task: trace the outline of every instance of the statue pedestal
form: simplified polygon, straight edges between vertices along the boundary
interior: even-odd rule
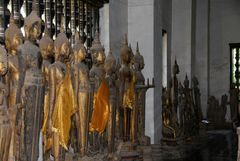
[[[192,137],[188,139],[182,139],[168,140],[164,139],[160,142],[162,142],[162,144],[156,144],[152,145],[152,157],[153,161],[162,160],[179,160],[177,159],[183,160],[188,157],[194,154],[195,153],[204,146],[207,142],[207,136],[205,135],[201,136]]]

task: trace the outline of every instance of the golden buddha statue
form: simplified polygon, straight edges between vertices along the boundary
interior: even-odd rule
[[[89,127],[90,132],[93,132],[100,139],[106,128],[108,120],[109,114],[109,90],[105,77],[105,73],[104,66],[105,56],[104,49],[100,42],[99,38],[99,34],[100,33],[96,32],[92,47],[91,46],[91,51],[93,63],[93,65],[90,71],[90,78],[92,93],[91,95],[93,99],[93,110]],[[96,138],[92,138],[95,140],[93,144],[97,150],[100,146],[100,150],[103,150],[103,146],[101,144],[97,144],[101,141],[96,142]]]
[[[88,66],[82,61],[85,59],[86,55],[86,49],[82,43],[79,38],[79,34],[80,33],[76,32],[75,37],[75,44],[73,47],[73,52],[74,62],[75,62],[73,66],[74,78],[74,86],[75,100],[77,100],[76,108],[77,112],[76,114],[78,119],[77,118],[78,144],[80,151],[80,153],[83,157],[86,153],[88,140],[88,125],[89,121],[88,117],[89,109],[90,84],[89,77],[89,71]]]
[[[49,108],[49,68],[52,63],[53,53],[53,47],[54,43],[52,39],[50,37],[48,31],[47,26],[45,26],[45,30],[44,35],[40,41],[39,42],[39,46],[41,54],[43,59],[41,69],[44,76],[45,93],[44,98],[44,114],[42,130],[43,135],[44,151],[44,158],[46,161],[49,157],[50,150],[49,152],[50,147],[47,146],[51,140],[50,138],[49,140],[49,136],[47,133],[48,118]]]
[[[5,85],[1,79],[0,84],[0,160],[3,161],[8,161],[9,159],[9,153],[11,141],[12,125],[11,127],[10,121],[7,98],[8,96],[8,88],[6,84]],[[6,49],[5,51],[4,47],[0,46],[0,76],[3,77],[7,72],[8,68],[7,63],[8,63]]]
[[[8,51],[8,72],[5,78],[6,78],[6,82],[8,85],[9,91],[8,104],[10,111],[11,121],[13,129],[12,130],[12,136],[10,152],[10,160],[14,160],[15,156],[18,156],[17,152],[19,147],[16,147],[20,144],[16,142],[19,141],[18,134],[17,136],[16,130],[17,128],[15,122],[16,122],[17,108],[17,103],[19,106],[20,102],[20,96],[19,75],[20,74],[19,67],[19,59],[17,49],[22,43],[23,39],[23,35],[22,35],[21,31],[14,22],[13,16],[12,18],[11,16],[10,24],[8,28],[6,29],[5,34],[5,42],[6,48]]]
[[[136,125],[136,120],[135,99],[135,84],[136,80],[135,75],[132,69],[131,64],[132,60],[131,59],[131,51],[128,45],[127,35],[126,37],[125,35],[125,40],[120,52],[121,61],[120,76],[120,106],[122,107],[123,113],[123,137],[125,141],[127,141],[131,140],[132,142],[136,142],[136,131],[137,129]]]
[[[19,81],[21,89],[21,98],[22,110],[20,114],[20,120],[18,120],[21,124],[20,152],[20,161],[37,161],[39,154],[39,138],[42,121],[42,116],[44,97],[44,78],[40,68],[40,48],[36,45],[36,41],[39,36],[41,32],[41,19],[38,17],[36,9],[36,1],[33,1],[32,12],[25,18],[24,22],[25,40],[24,44],[20,45],[18,49],[19,57],[19,66],[20,74]]]
[[[75,107],[74,93],[71,81],[71,75],[69,66],[68,62],[64,61],[69,60],[70,48],[70,44],[64,32],[62,27],[60,32],[57,37],[54,43],[55,62],[49,67],[49,103],[48,124],[46,129],[50,131],[50,135],[52,138],[52,142],[46,147],[53,147],[53,150],[55,161],[64,160],[65,155],[64,154],[65,150],[68,150],[68,144],[70,136],[71,121],[71,117],[75,111],[74,107]]]
[[[118,86],[117,85],[117,81],[118,77],[116,73],[117,71],[117,64],[116,60],[112,54],[112,53],[111,49],[105,61],[104,67],[106,72],[106,78],[109,89],[110,94],[109,103],[109,113],[107,129],[108,139],[108,153],[110,154],[114,152],[114,142],[115,138],[116,122],[116,113],[117,99],[117,95],[118,91],[117,90]]]

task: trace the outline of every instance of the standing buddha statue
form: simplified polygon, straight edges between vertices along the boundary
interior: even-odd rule
[[[37,161],[39,154],[39,138],[40,130],[42,122],[42,116],[44,97],[44,78],[40,68],[40,50],[36,43],[37,38],[40,36],[41,30],[41,19],[38,17],[36,7],[36,1],[33,1],[32,6],[32,12],[26,17],[24,21],[25,41],[18,49],[19,54],[20,58],[19,60],[20,78],[21,96],[22,106],[23,106],[21,120],[22,118],[21,131],[21,143],[20,161]]]
[[[136,140],[136,123],[135,106],[135,85],[136,79],[132,69],[130,66],[131,64],[131,51],[129,47],[128,48],[128,43],[127,36],[125,36],[125,40],[120,52],[121,61],[120,76],[120,106],[122,107],[123,111],[123,137],[125,141],[129,141],[130,140],[133,142],[137,141]]]
[[[5,42],[6,48],[8,51],[8,72],[6,76],[6,82],[8,86],[9,90],[8,104],[10,111],[11,120],[12,128],[12,137],[10,151],[10,159],[14,161],[14,158],[18,159],[17,156],[19,156],[18,152],[19,152],[18,148],[19,142],[18,144],[19,139],[19,135],[17,135],[16,128],[17,130],[16,122],[16,118],[18,109],[17,107],[20,103],[20,94],[19,77],[20,73],[19,68],[19,56],[17,50],[18,47],[22,44],[23,40],[23,36],[20,29],[17,26],[14,22],[13,16],[12,18],[11,16],[10,24],[8,28],[6,29],[5,34]]]
[[[49,106],[48,121],[47,129],[50,130],[50,135],[53,140],[53,144],[48,146],[53,147],[53,150],[55,161],[60,161],[64,160],[65,154],[65,150],[68,150],[68,144],[70,136],[71,118],[75,111],[74,107],[75,107],[74,93],[71,80],[71,74],[69,64],[70,63],[65,61],[69,59],[70,49],[70,45],[69,41],[64,32],[63,26],[61,27],[61,31],[58,35],[54,43],[55,62],[49,66]]]
[[[118,77],[116,73],[117,71],[117,64],[116,60],[113,55],[111,49],[105,61],[104,67],[106,72],[106,78],[109,89],[110,94],[109,103],[109,113],[107,130],[108,138],[108,153],[111,155],[114,151],[114,145],[116,124],[116,114],[117,96],[117,90],[118,86],[117,85],[117,81]]]
[[[43,59],[41,68],[44,78],[45,93],[44,98],[44,113],[42,131],[43,135],[44,151],[44,157],[46,161],[48,157],[49,158],[51,139],[47,131],[49,108],[49,68],[52,63],[53,53],[53,47],[54,43],[52,39],[50,37],[48,31],[47,26],[45,26],[44,36],[42,38],[39,42],[39,46],[41,54]]]
[[[7,62],[8,62],[7,58],[7,54],[5,49],[3,48],[5,47],[0,46],[0,75],[1,79],[0,84],[0,160],[3,161],[7,161],[11,158],[9,158],[9,153],[11,141],[12,125],[11,127],[10,122],[7,98],[8,96],[8,89],[7,85],[3,83],[2,77],[6,75],[8,69]]]
[[[77,113],[76,111],[77,118],[78,140],[78,146],[80,150],[80,154],[83,156],[85,155],[87,150],[88,136],[88,128],[89,118],[88,120],[89,110],[90,85],[89,76],[89,70],[87,65],[83,62],[86,56],[86,49],[80,40],[78,31],[75,34],[75,44],[73,47],[73,52],[74,62],[75,62],[73,66],[74,77],[73,81],[74,91],[75,100],[77,100],[76,107]]]
[[[179,74],[180,70],[179,71],[179,67],[177,63],[177,60],[175,60],[175,63],[173,67],[173,74],[171,82],[172,80],[172,98],[174,111],[177,116],[178,110],[178,86],[179,82],[178,81],[177,74]]]
[[[93,110],[91,118],[89,130],[95,133],[99,136],[105,131],[108,120],[109,114],[109,90],[106,79],[105,78],[105,72],[104,67],[105,55],[103,46],[102,46],[99,38],[99,34],[97,31],[91,48],[92,59],[93,61],[93,65],[90,71],[90,76],[91,88],[93,95]]]

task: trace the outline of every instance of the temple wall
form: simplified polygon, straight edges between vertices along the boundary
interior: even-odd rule
[[[240,26],[240,21],[238,21],[240,18],[240,9],[239,11],[240,1],[238,0],[210,0],[210,61],[210,87],[209,85],[210,91],[210,95],[218,96],[219,100],[222,95],[228,92],[230,85],[230,50],[229,43],[240,43],[240,34],[239,30]]]

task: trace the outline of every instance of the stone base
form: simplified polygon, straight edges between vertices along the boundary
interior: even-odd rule
[[[233,128],[233,124],[229,122],[225,122],[221,123],[209,123],[209,126],[208,124],[207,129],[208,131],[213,130],[225,130],[232,129]]]
[[[141,136],[139,139],[139,144],[145,146],[149,146],[151,142],[151,141],[150,137],[146,136]]]
[[[189,155],[193,154],[198,150],[202,148],[206,144],[207,140],[207,136],[202,136],[194,137],[186,139],[171,140],[162,140],[162,144],[160,145],[152,145],[152,157],[153,161],[157,161],[162,160],[166,161],[171,160],[175,160],[184,159],[188,157]]]

